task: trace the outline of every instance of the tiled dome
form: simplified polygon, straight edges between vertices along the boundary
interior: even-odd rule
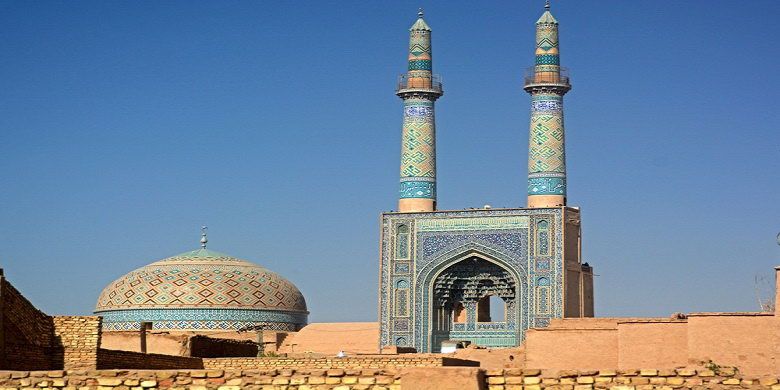
[[[237,328],[258,323],[289,323],[294,328],[304,325],[308,313],[304,297],[293,284],[279,275],[253,263],[203,248],[164,259],[132,271],[108,285],[99,296],[95,313],[103,316],[106,327],[116,330],[135,329],[144,321],[152,322],[155,329],[226,328]]]

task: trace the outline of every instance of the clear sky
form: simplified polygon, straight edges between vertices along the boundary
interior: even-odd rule
[[[379,212],[396,208],[402,103],[394,94],[395,78],[405,71],[409,29],[421,5],[433,32],[434,72],[442,75],[446,93],[437,103],[439,208],[525,206],[529,98],[522,89],[522,72],[533,63],[534,23],[543,10],[543,0],[502,2],[428,1],[357,2],[217,1],[5,1],[0,4],[0,263],[9,279],[40,308],[51,314],[90,314],[101,288],[123,274],[158,259],[197,248],[201,224],[209,225],[209,248],[256,262],[291,279],[305,294],[313,321],[372,321],[376,319]],[[773,0],[729,1],[554,0],[552,11],[560,23],[562,63],[571,70],[573,89],[565,98],[570,204],[583,208],[584,259],[596,267],[596,313],[602,316],[666,316],[673,312],[757,310],[754,277],[771,277],[780,255],[774,236],[780,231],[780,147],[779,72],[780,2]]]

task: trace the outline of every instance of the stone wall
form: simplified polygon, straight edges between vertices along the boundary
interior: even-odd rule
[[[738,369],[730,368],[702,369],[667,369],[663,370],[653,369],[606,370],[594,371],[561,371],[543,374],[540,370],[529,369],[485,370],[486,387],[490,390],[527,390],[548,388],[553,389],[575,389],[580,390],[601,389],[631,390],[640,389],[697,389],[726,388],[737,389],[744,388],[767,389],[776,389],[780,387],[776,376],[759,377],[739,375]]]
[[[252,358],[209,358],[203,359],[204,368],[211,369],[324,369],[332,368],[371,369],[407,367],[432,367],[455,366],[479,366],[479,362],[431,355],[416,354],[407,356],[402,355],[384,356],[359,356],[340,358],[331,357],[323,358],[302,358],[274,357]]]
[[[522,390],[563,389],[589,390],[596,389],[632,390],[671,389],[780,389],[776,376],[760,377],[741,376],[734,368],[661,370],[653,369],[632,370],[570,371],[544,372],[532,369],[485,370],[477,368],[456,368],[442,367],[426,369],[381,369],[275,370],[167,370],[39,371],[0,371],[0,388],[7,390],[20,390],[28,388],[99,388],[103,390],[136,388],[141,389],[168,389],[173,388],[197,390],[238,390],[244,388],[253,388],[263,390],[493,390]]]
[[[198,358],[156,354],[147,354],[135,352],[100,349],[97,352],[97,369],[112,369],[198,369],[203,368],[202,360]]]
[[[164,389],[173,388],[199,390],[213,389],[226,390],[236,390],[249,387],[266,390],[298,390],[331,389],[345,390],[358,389],[375,389],[400,390],[400,373],[396,370],[372,370],[342,369],[318,370],[271,370],[225,371],[221,370],[155,371],[150,370],[138,371],[60,371],[18,372],[0,371],[0,388],[7,390],[30,388],[72,388],[88,386],[93,389],[98,387],[102,390],[135,388],[144,389],[155,388]]]

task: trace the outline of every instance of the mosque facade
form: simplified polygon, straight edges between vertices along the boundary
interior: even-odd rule
[[[552,318],[593,316],[593,298],[592,267],[581,262],[581,238],[580,209],[566,205],[565,134],[563,120],[563,97],[571,88],[565,71],[561,68],[558,43],[558,23],[549,11],[549,4],[536,24],[536,63],[525,78],[525,89],[531,96],[531,114],[529,140],[527,208],[479,209],[444,211],[436,209],[435,101],[444,94],[441,81],[432,71],[431,29],[420,14],[410,31],[408,72],[400,78],[396,93],[403,101],[403,117],[400,177],[399,211],[382,213],[381,221],[379,308],[380,346],[414,347],[418,352],[438,352],[445,340],[465,340],[488,347],[508,347],[522,344],[527,328],[547,326]],[[504,318],[491,318],[491,301],[504,306]]]
[[[103,317],[103,331],[138,331],[143,323],[150,323],[152,329],[163,330],[207,331],[252,329],[257,328],[280,331],[297,331],[307,324],[308,312],[304,297],[295,285],[281,276],[254,263],[214,251],[206,248],[207,238],[204,230],[201,239],[201,248],[157,261],[128,273],[108,285],[100,294],[94,313]]]

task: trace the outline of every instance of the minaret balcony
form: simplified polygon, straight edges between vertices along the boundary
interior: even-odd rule
[[[524,78],[524,89],[528,92],[536,90],[545,90],[543,89],[553,90],[564,93],[569,91],[571,88],[568,70],[565,68],[560,68],[555,71],[537,71],[536,67],[531,67],[526,70]]]
[[[437,97],[443,95],[443,91],[441,77],[440,75],[433,75],[429,77],[410,77],[406,74],[399,76],[396,89],[396,94],[400,96],[415,94],[423,94],[434,95]]]

